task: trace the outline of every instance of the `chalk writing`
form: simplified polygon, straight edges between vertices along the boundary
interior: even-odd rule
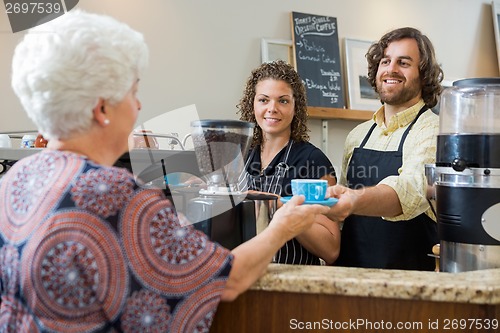
[[[337,21],[335,17],[322,16],[292,12],[291,17],[293,36],[293,48],[294,48],[297,70],[303,81],[306,88],[308,101],[308,106],[317,106],[345,108],[342,78],[340,65],[341,63],[340,58],[338,36]]]

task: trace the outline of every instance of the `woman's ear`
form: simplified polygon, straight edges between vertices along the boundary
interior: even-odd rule
[[[93,113],[95,121],[102,126],[108,126],[110,122],[108,118],[107,119],[105,102],[101,97],[93,110]]]

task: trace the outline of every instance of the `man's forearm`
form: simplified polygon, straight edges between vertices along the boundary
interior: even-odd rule
[[[353,194],[354,200],[353,210],[352,214],[368,216],[377,216],[394,217],[402,214],[402,208],[397,193],[389,186],[382,184],[374,186],[355,190]]]

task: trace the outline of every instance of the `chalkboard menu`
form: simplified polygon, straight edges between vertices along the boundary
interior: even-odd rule
[[[291,12],[291,22],[296,69],[304,82],[307,92],[308,106],[340,108],[345,108],[343,85],[341,71],[341,62],[339,48],[339,42],[337,24],[336,18],[327,16],[321,16],[295,12]]]

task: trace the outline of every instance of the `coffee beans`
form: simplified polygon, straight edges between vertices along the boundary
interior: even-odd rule
[[[250,137],[239,133],[229,132],[226,130],[204,129],[203,133],[197,133],[192,135],[193,144],[195,149],[197,159],[200,169],[203,174],[211,173],[231,163],[238,163],[233,167],[240,167],[240,161],[234,161],[239,156],[240,156],[239,160],[243,160],[248,150],[250,142]]]

